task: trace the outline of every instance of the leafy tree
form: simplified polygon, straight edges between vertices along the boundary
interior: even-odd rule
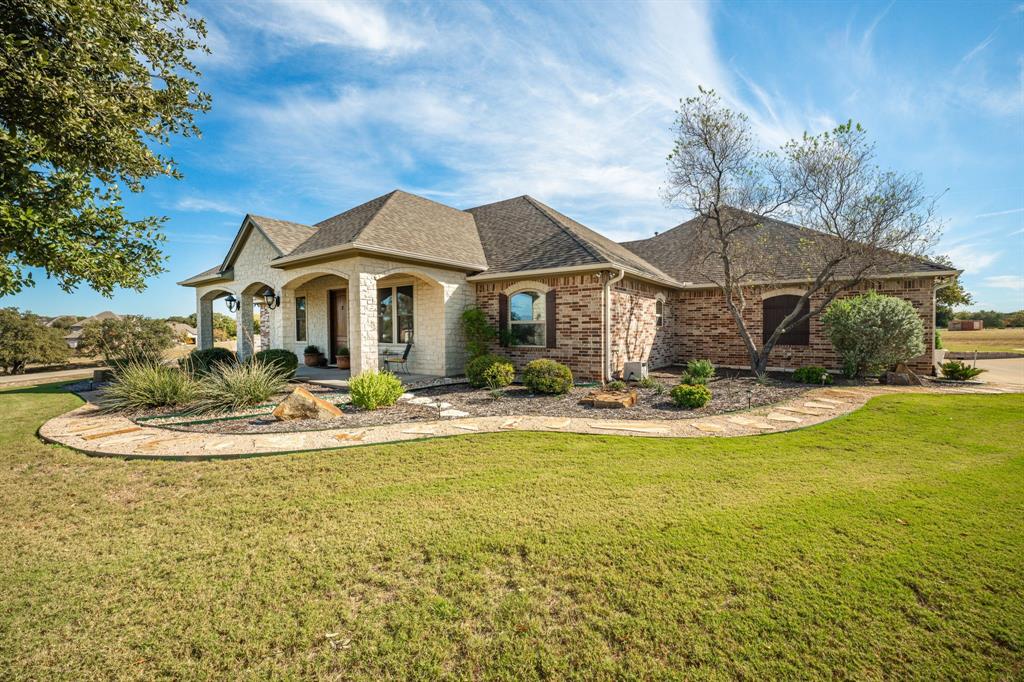
[[[139,316],[125,316],[119,319],[108,319],[88,323],[84,326],[77,350],[89,354],[102,354],[107,363],[154,358],[160,358],[163,352],[174,344],[173,332],[164,320],[152,319]]]
[[[43,326],[41,318],[29,312],[21,313],[14,307],[0,308],[0,367],[6,374],[22,374],[28,363],[56,364],[65,362],[70,354],[60,329]]]
[[[668,159],[668,181],[663,196],[668,203],[688,209],[698,221],[693,249],[708,255],[699,266],[701,276],[719,288],[748,353],[751,368],[759,377],[766,372],[772,350],[786,330],[819,313],[838,296],[887,267],[924,253],[934,240],[938,229],[933,217],[932,201],[923,195],[919,179],[880,169],[875,163],[874,148],[861,127],[850,122],[821,134],[790,141],[778,151],[764,152],[757,146],[748,117],[728,109],[714,92],[701,88],[697,96],[683,100],[675,123],[676,140]],[[774,288],[793,278],[791,266],[801,269],[804,293],[763,343],[748,327],[745,313],[762,288]],[[769,237],[762,228],[765,217],[781,218],[809,228],[808,237],[799,240],[793,259],[783,271],[776,271],[764,256]]]
[[[945,328],[954,315],[954,308],[970,306],[974,303],[973,297],[964,287],[959,275],[957,275],[950,284],[936,291],[936,326]],[[935,261],[953,269],[953,263],[947,256],[942,255],[935,257]]]
[[[162,272],[160,216],[129,220],[124,214],[120,188],[140,193],[145,180],[161,176],[180,177],[174,161],[151,147],[168,143],[172,135],[199,135],[193,116],[209,108],[209,97],[198,88],[198,73],[188,53],[204,50],[205,25],[182,11],[186,0],[21,0],[0,3],[0,182],[0,297],[35,284],[28,268],[42,268],[68,292],[83,282],[108,297],[116,286],[143,290],[146,277]]]
[[[844,375],[854,377],[880,373],[890,366],[905,362],[925,352],[924,327],[919,315],[911,303],[905,300],[871,291],[866,294],[833,301],[821,316],[826,333],[842,359]]]
[[[212,321],[215,339],[221,341],[235,337],[237,324],[235,318],[224,313],[214,312]],[[197,327],[197,315],[193,313],[187,316],[171,316],[166,319],[170,322],[182,322],[188,324],[193,327]],[[254,324],[254,327],[258,333],[258,326]]]
[[[1005,325],[1008,327],[1024,327],[1024,310],[1009,313],[1004,319]]]
[[[71,315],[65,315],[54,318],[50,321],[49,326],[63,330],[67,330],[77,322],[80,318],[79,316]]]
[[[967,311],[959,312],[954,314],[954,319],[970,319],[974,320],[978,319],[982,320],[985,328],[1002,328],[1006,326],[1005,319],[1007,315],[1003,313],[993,310],[981,310],[977,311]]]

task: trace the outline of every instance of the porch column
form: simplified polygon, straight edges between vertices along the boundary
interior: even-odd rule
[[[282,288],[280,292],[281,302],[279,307],[273,311],[270,318],[269,348],[284,348],[295,351],[293,347],[295,342],[294,307],[294,291],[290,288]]]
[[[273,311],[265,304],[261,303],[259,306],[259,313],[260,319],[259,326],[260,350],[266,350],[272,347],[270,336],[270,328]]]
[[[358,271],[353,272],[348,284],[349,324],[349,336],[351,371],[352,377],[367,369],[378,369],[377,294],[377,285],[376,276],[371,273]]]
[[[239,361],[248,360],[253,354],[253,308],[254,304],[252,295],[243,293],[240,297],[240,304],[236,314],[236,351]]]
[[[200,349],[208,349],[214,347],[213,322],[213,300],[205,300],[197,296],[197,347]]]

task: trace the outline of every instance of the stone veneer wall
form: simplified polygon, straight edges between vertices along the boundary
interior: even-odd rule
[[[668,289],[627,277],[612,287],[612,356],[613,374],[620,375],[626,361],[647,361],[651,369],[671,365],[677,361],[673,335],[677,324],[678,315],[669,303],[672,293]],[[656,302],[660,297],[664,302],[662,327],[656,325]]]
[[[504,348],[495,343],[491,351],[510,358],[519,371],[530,361],[539,358],[549,358],[568,365],[578,380],[600,380],[602,375],[602,286],[600,274],[592,273],[528,279],[556,290],[556,322],[557,348],[512,347]],[[498,327],[498,295],[508,288],[526,280],[510,279],[476,284],[476,304],[484,311],[492,325]]]
[[[674,291],[673,343],[678,361],[705,358],[719,365],[749,367],[749,358],[720,290],[716,289]],[[924,321],[926,354],[907,364],[918,373],[933,373],[934,323],[934,277],[913,279],[889,279],[866,283],[848,292],[844,292],[841,297],[856,295],[872,288],[883,294],[910,300]],[[837,370],[841,368],[839,358],[824,333],[818,316],[810,319],[810,344],[806,346],[775,346],[769,365],[774,368],[794,369],[804,365],[818,365]],[[765,292],[759,292],[750,299],[745,315],[746,326],[760,343],[762,310],[760,295]],[[772,295],[779,293],[800,293],[799,288],[779,288],[766,291]]]

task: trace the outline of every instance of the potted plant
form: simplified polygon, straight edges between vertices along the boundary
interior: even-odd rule
[[[343,347],[338,350],[336,356],[336,362],[339,369],[350,369],[350,353],[349,348]]]
[[[315,367],[320,365],[322,354],[317,345],[308,345],[304,350],[304,364],[309,367]]]

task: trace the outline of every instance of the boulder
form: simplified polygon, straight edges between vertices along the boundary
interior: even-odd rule
[[[329,420],[343,416],[343,412],[336,406],[315,396],[305,388],[300,387],[295,389],[292,393],[275,408],[272,414],[278,420],[310,419]]]
[[[904,364],[898,364],[894,371],[887,371],[883,377],[883,381],[886,385],[903,386],[925,386],[924,381],[912,370]]]
[[[599,408],[626,408],[631,407],[636,404],[638,396],[637,390],[633,389],[625,391],[608,391],[600,389],[591,392],[579,402]]]

